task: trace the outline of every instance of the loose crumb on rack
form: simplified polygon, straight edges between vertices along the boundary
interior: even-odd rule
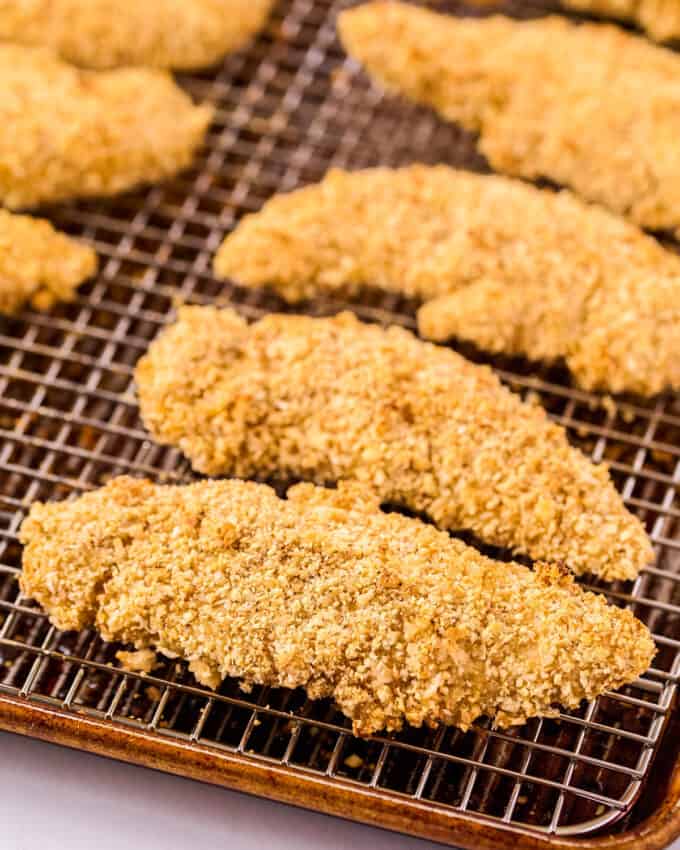
[[[119,661],[122,668],[130,672],[150,673],[158,664],[157,654],[153,650],[146,648],[133,651],[125,651],[121,650],[116,653],[116,659]]]
[[[161,689],[154,685],[149,685],[151,686],[146,687],[144,692],[147,699],[153,702],[157,702],[161,698],[162,694]]]

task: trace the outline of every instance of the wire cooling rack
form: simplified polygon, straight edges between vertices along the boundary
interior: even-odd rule
[[[172,744],[173,761],[147,757],[139,760],[247,789],[461,843],[460,819],[482,818],[500,831],[518,827],[546,836],[579,838],[598,830],[623,832],[639,820],[637,797],[662,798],[662,778],[654,760],[674,712],[672,706],[680,664],[680,502],[680,400],[667,397],[648,401],[602,398],[573,388],[564,370],[497,358],[491,362],[511,388],[540,402],[594,461],[606,461],[629,509],[642,518],[655,544],[656,562],[633,583],[605,587],[612,602],[628,606],[652,629],[659,650],[653,667],[635,684],[584,705],[577,711],[502,732],[481,723],[467,733],[444,727],[358,741],[329,702],[309,702],[302,692],[260,688],[247,695],[229,680],[214,694],[197,685],[180,662],[169,662],[146,677],[117,669],[114,646],[102,642],[94,632],[60,633],[19,590],[20,549],[15,535],[33,500],[62,499],[101,485],[117,473],[145,475],[158,480],[189,481],[190,469],[178,452],[152,444],[139,421],[132,382],[134,364],[172,313],[173,300],[232,303],[249,318],[286,307],[277,298],[215,281],[210,261],[221,240],[243,214],[257,210],[272,193],[320,179],[328,166],[398,165],[417,160],[486,169],[471,136],[438,121],[430,112],[385,98],[341,52],[333,25],[342,1],[282,0],[258,41],[213,72],[180,78],[191,94],[218,107],[205,149],[192,170],[173,182],[113,200],[72,204],[47,211],[57,225],[97,247],[102,269],[71,304],[0,320],[0,725],[80,745],[78,735],[56,734],[58,726],[76,718],[82,729],[110,730],[116,747],[89,736],[82,746],[127,757],[141,734],[152,751]],[[413,325],[413,305],[396,296],[373,293],[353,307],[364,319]],[[219,774],[225,756],[239,757],[239,776],[226,780]],[[325,314],[345,305],[324,301],[305,309]],[[186,766],[198,753],[212,768],[199,772]],[[399,821],[379,814],[397,801]],[[288,776],[297,782],[297,795],[281,791]],[[32,727],[15,717],[30,708]],[[270,771],[259,784],[250,781],[263,767]],[[311,792],[323,778],[324,799]]]

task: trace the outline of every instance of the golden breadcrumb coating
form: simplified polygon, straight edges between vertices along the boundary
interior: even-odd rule
[[[645,228],[673,230],[680,235],[680,161],[677,141],[680,136],[680,56],[612,26],[596,24],[577,25],[556,16],[521,22],[498,16],[481,19],[451,17],[399,2],[370,2],[340,14],[339,29],[345,48],[386,88],[433,107],[442,116],[480,134],[480,148],[497,171],[532,179],[547,178],[630,218]]]
[[[291,303],[323,293],[354,294],[368,283],[429,302],[418,312],[421,335],[439,341],[458,336],[494,353],[519,354],[549,361],[564,357],[582,387],[653,394],[671,386],[680,389],[680,259],[626,220],[581,201],[567,191],[552,193],[509,178],[475,174],[442,166],[416,165],[400,169],[378,168],[355,172],[330,171],[321,183],[271,198],[258,213],[247,215],[223,243],[214,260],[215,273],[249,286],[270,285]]]
[[[450,350],[423,342],[402,328],[363,324],[348,313],[329,319],[271,314],[250,327],[231,310],[188,307],[181,309],[178,322],[162,332],[139,363],[136,372],[142,418],[156,440],[180,447],[198,471],[209,474],[308,479],[320,484],[353,479],[371,487],[382,501],[425,513],[444,529],[469,529],[487,543],[506,546],[540,560],[563,561],[576,572],[592,571],[607,579],[634,577],[653,555],[641,522],[627,512],[604,467],[594,465],[568,443],[564,429],[548,421],[543,409],[526,404],[502,386],[490,368],[474,365]]]
[[[139,184],[168,178],[190,164],[213,116],[209,106],[196,106],[165,72],[140,69],[99,72],[81,71],[67,64],[45,49],[0,44],[0,125],[0,203],[13,209],[80,196],[112,195]]]
[[[676,0],[561,0],[561,4],[566,8],[581,12],[611,17],[635,23],[647,32],[650,37],[659,42],[670,41],[680,38],[680,3]]]
[[[59,629],[97,628],[104,638],[186,659],[199,681],[214,688],[226,676],[243,678],[245,688],[254,683],[305,689],[311,698],[333,697],[358,734],[441,722],[465,728],[485,714],[501,727],[521,723],[531,716],[556,714],[556,704],[574,708],[580,701],[634,680],[649,666],[655,647],[647,628],[628,611],[608,605],[604,597],[583,591],[560,568],[541,564],[535,574],[523,566],[496,562],[418,520],[384,513],[358,488],[337,492],[298,484],[283,501],[266,485],[224,479],[174,487],[121,477],[71,503],[34,504],[19,533],[25,545],[21,591],[39,602]]]
[[[90,248],[55,230],[48,221],[14,214],[0,209],[0,313],[9,314],[16,312],[29,301],[36,309],[48,309],[55,301],[72,301],[77,287],[96,272],[98,263],[96,253]]]
[[[195,69],[212,65],[229,52],[240,48],[263,26],[272,5],[272,0],[15,0],[14,0],[0,0],[0,39],[27,45],[50,47],[67,60],[79,66],[101,69],[132,65],[182,69]]]

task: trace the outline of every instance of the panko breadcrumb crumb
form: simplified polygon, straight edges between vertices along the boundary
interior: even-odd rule
[[[416,165],[400,169],[376,168],[351,173],[333,170],[318,184],[271,198],[259,212],[246,216],[223,243],[214,260],[215,273],[248,286],[270,285],[291,303],[323,293],[355,294],[366,283],[427,301],[419,314],[419,329],[426,338],[441,341],[457,336],[489,351],[549,360],[565,358],[581,387],[654,394],[668,387],[680,389],[680,258],[626,220],[580,200],[566,190],[556,194],[504,177],[475,174],[442,166]]]
[[[634,220],[642,227],[680,232],[680,164],[677,141],[680,136],[680,56],[612,26],[601,24],[577,25],[556,16],[521,22],[496,15],[485,19],[458,18],[390,0],[367,3],[339,15],[339,30],[344,46],[378,82],[391,90],[433,107],[440,115],[480,134],[480,148],[496,170],[530,179],[547,178]]]
[[[72,301],[77,287],[97,271],[97,254],[90,248],[55,230],[48,221],[14,214],[0,209],[0,313],[13,314],[28,302],[37,309],[48,309],[55,301]]]
[[[161,333],[138,364],[136,375],[142,418],[156,440],[179,447],[200,473],[310,480],[319,483],[356,479],[372,488],[381,500],[427,514],[442,529],[470,529],[482,540],[546,561],[563,561],[578,574],[589,570],[607,579],[632,578],[653,558],[650,543],[640,522],[626,510],[603,465],[596,466],[568,442],[563,428],[549,422],[543,409],[528,405],[504,387],[488,367],[474,365],[451,350],[423,342],[402,328],[362,324],[351,313],[324,320],[304,316],[270,315],[250,326],[232,311],[187,306],[180,311],[178,322]]]
[[[181,69],[195,69],[213,65],[227,53],[242,47],[263,26],[272,5],[271,0],[134,0],[0,0],[0,40],[35,46],[49,46],[67,60],[79,66],[102,69],[133,65]]]
[[[142,69],[129,69],[107,72],[80,71],[57,58],[50,50],[0,44],[0,125],[0,203],[12,209],[75,197],[115,194],[140,184],[168,178],[190,164],[214,114],[210,106],[196,106],[165,72]]]
[[[244,683],[306,689],[310,698],[332,697],[359,734],[441,722],[467,728],[478,716],[487,715],[499,726],[518,724],[533,716],[554,715],[558,704],[568,707],[635,679],[649,666],[655,647],[647,628],[628,611],[607,604],[604,597],[583,591],[557,566],[539,565],[535,573],[517,564],[498,563],[416,519],[380,512],[372,498],[356,487],[336,493],[306,485],[295,486],[284,501],[265,485],[239,481],[206,481],[186,486],[163,486],[123,477],[71,503],[34,504],[19,533],[24,545],[21,591],[40,603],[58,629],[97,628],[106,640],[121,641],[186,660],[199,681],[213,688],[226,676],[241,678]]]
[[[116,658],[123,669],[132,672],[151,673],[158,663],[156,654],[153,650],[145,648],[134,651],[127,651],[121,650],[116,653]]]
[[[611,17],[636,24],[646,31],[649,36],[655,40],[661,42],[672,41],[680,38],[680,3],[676,0],[561,0],[561,5],[568,9],[591,14]]]

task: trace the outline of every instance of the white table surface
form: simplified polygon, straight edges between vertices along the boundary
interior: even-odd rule
[[[0,733],[0,847],[4,850],[198,850],[386,850],[436,850],[437,845],[213,787],[5,733]],[[680,850],[680,840],[672,849]]]
[[[183,850],[370,850],[441,850],[437,845],[187,780],[33,740],[0,732],[0,850]]]

